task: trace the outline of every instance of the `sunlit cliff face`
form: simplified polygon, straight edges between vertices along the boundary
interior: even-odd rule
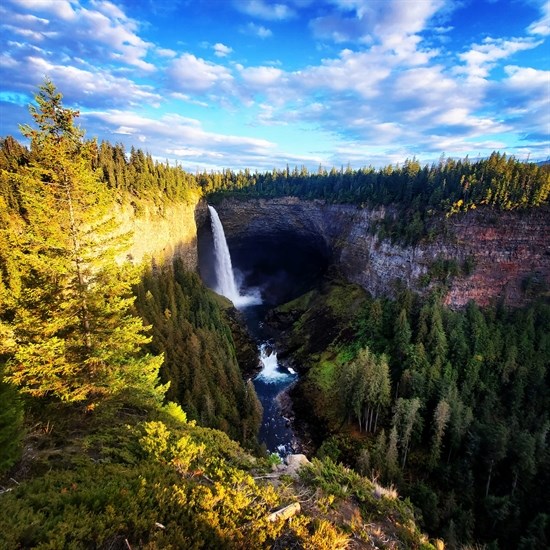
[[[330,251],[321,236],[310,235],[306,236],[287,230],[276,228],[272,231],[264,231],[254,234],[253,232],[239,235],[227,235],[228,244],[237,281],[241,283],[241,288],[245,291],[252,288],[258,288],[265,303],[271,305],[283,303],[313,288],[325,273],[330,261]],[[198,233],[199,267],[201,277],[207,286],[215,288],[216,280],[213,265],[213,246],[211,229],[209,222],[199,226]]]

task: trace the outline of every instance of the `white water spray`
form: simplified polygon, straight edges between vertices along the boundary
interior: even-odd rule
[[[260,347],[260,360],[262,365],[262,369],[257,378],[269,384],[280,382],[289,378],[289,374],[279,370],[277,355],[270,347],[264,343]]]
[[[212,230],[214,243],[215,269],[217,281],[217,285],[215,291],[232,301],[237,308],[261,303],[261,299],[258,292],[248,295],[241,295],[236,283],[233,271],[230,253],[228,247],[223,227],[217,212],[210,204],[208,207],[210,213]]]

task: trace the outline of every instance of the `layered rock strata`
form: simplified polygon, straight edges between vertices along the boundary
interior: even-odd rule
[[[352,205],[336,205],[317,200],[304,201],[291,197],[286,198],[243,200],[225,199],[217,207],[230,247],[256,241],[263,244],[276,241],[283,235],[288,242],[288,235],[319,248],[325,247],[331,260],[350,281],[358,283],[375,296],[393,295],[398,281],[415,291],[426,292],[440,281],[433,278],[434,264],[446,261],[458,268],[459,274],[448,278],[446,282],[447,293],[445,300],[450,307],[461,307],[473,300],[483,307],[501,298],[507,305],[520,305],[529,298],[531,286],[538,292],[545,287],[550,287],[550,211],[547,207],[525,211],[499,212],[481,209],[433,221],[446,229],[430,241],[424,240],[413,246],[405,246],[377,236],[373,224],[392,212],[384,208],[370,209]]]

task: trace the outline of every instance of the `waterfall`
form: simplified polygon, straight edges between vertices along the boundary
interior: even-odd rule
[[[217,287],[213,290],[232,301],[236,308],[261,303],[261,299],[258,292],[247,295],[241,295],[237,286],[232,266],[231,258],[226,239],[223,227],[217,212],[210,204],[208,207],[210,214],[214,245],[215,270],[217,281]]]

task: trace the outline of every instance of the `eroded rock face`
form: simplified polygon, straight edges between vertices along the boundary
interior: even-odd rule
[[[447,303],[458,306],[465,305],[470,299],[481,305],[486,305],[494,298],[502,298],[508,305],[520,305],[531,297],[531,286],[534,293],[542,287],[550,287],[550,208],[542,208],[534,210],[519,212],[505,212],[497,214],[489,211],[475,211],[451,220],[451,225],[457,240],[447,248],[447,253],[452,255],[462,252],[463,256],[471,255],[474,259],[475,268],[470,276],[455,279],[447,296]]]
[[[129,204],[122,205],[117,213],[121,233],[130,233],[130,246],[121,259],[129,259],[138,264],[147,257],[154,258],[160,261],[171,259],[175,256],[181,257],[188,270],[196,270],[198,265],[197,254],[197,227],[195,221],[195,213],[196,203],[177,203],[162,207],[143,202],[136,208]]]
[[[282,242],[288,254],[303,255],[306,248],[336,265],[350,281],[358,283],[375,296],[394,294],[397,280],[416,291],[425,292],[430,289],[429,276],[436,260],[451,260],[462,270],[461,274],[450,279],[446,302],[450,307],[462,307],[472,299],[481,305],[487,305],[496,299],[503,299],[508,305],[520,305],[528,298],[530,281],[539,286],[550,285],[550,209],[543,208],[521,212],[497,212],[480,209],[446,219],[447,228],[446,235],[440,234],[431,242],[423,242],[415,246],[404,246],[380,239],[372,232],[372,223],[386,216],[383,208],[373,210],[352,205],[336,205],[288,197],[241,201],[226,199],[217,208],[232,252],[238,260],[240,251],[251,256],[255,250],[266,250]],[[471,266],[468,274],[464,273],[463,266],[467,263]]]

